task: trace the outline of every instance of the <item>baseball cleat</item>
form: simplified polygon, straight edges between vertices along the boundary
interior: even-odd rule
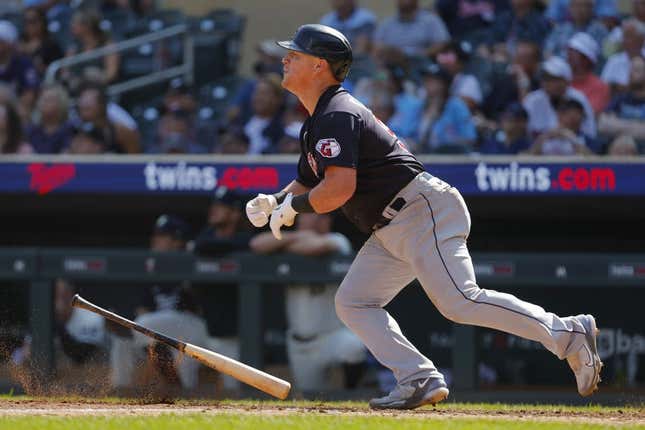
[[[370,400],[369,405],[371,409],[414,409],[427,404],[434,405],[443,400],[448,396],[449,392],[443,379],[436,379],[427,378],[423,379],[417,379],[405,384],[398,384],[387,396]]]
[[[566,358],[568,363],[575,375],[579,393],[583,396],[588,396],[598,389],[598,384],[601,380],[600,376],[600,372],[603,365],[598,354],[597,349],[596,338],[599,332],[596,325],[595,318],[591,315],[579,315],[575,317],[585,328],[585,340],[576,352],[573,353]]]

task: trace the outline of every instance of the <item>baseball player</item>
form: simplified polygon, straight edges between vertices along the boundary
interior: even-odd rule
[[[372,408],[410,409],[444,400],[449,395],[444,378],[431,361],[419,352],[403,335],[397,323],[383,308],[405,286],[417,277],[428,296],[441,313],[452,321],[493,328],[539,342],[561,359],[567,360],[575,375],[579,393],[586,397],[597,389],[602,365],[596,347],[597,328],[593,315],[580,315],[563,318],[508,294],[478,288],[466,242],[470,229],[470,216],[464,201],[457,189],[425,171],[422,165],[390,130],[340,85],[347,75],[352,59],[351,46],[341,33],[323,25],[304,25],[297,30],[293,40],[277,42],[287,50],[283,60],[283,86],[297,96],[309,113],[300,133],[301,150],[296,179],[275,195],[260,194],[246,204],[248,219],[258,228],[269,223],[275,238],[281,238],[281,227],[292,225],[297,214],[308,212],[324,213],[340,208],[359,229],[372,234],[356,256],[335,297],[336,312],[341,320],[357,334],[377,359],[394,373],[398,383],[387,396],[369,401]]]

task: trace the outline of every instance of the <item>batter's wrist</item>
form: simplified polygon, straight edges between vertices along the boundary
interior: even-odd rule
[[[276,200],[278,204],[282,203],[282,202],[288,193],[285,191],[283,190],[279,192],[273,194],[273,196]]]
[[[292,208],[299,213],[308,213],[315,212],[309,200],[309,192],[293,197],[291,204]]]

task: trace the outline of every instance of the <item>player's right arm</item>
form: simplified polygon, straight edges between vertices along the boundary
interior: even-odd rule
[[[260,194],[246,204],[246,214],[251,223],[256,227],[263,227],[268,223],[269,217],[278,204],[290,193],[294,195],[304,194],[317,185],[319,181],[315,176],[309,167],[305,156],[301,154],[298,164],[298,173],[297,178],[292,181],[278,193],[268,195],[266,194]]]

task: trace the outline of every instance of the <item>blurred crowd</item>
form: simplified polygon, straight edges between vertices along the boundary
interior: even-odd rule
[[[541,154],[545,155],[602,154],[634,156],[645,151],[645,25],[645,0],[631,0],[629,14],[621,13],[615,0],[435,0],[429,9],[416,0],[393,0],[397,13],[379,20],[366,3],[355,0],[330,0],[330,10],[319,22],[340,29],[352,43],[355,58],[349,78],[342,84],[406,142],[414,153]],[[111,53],[103,58],[60,70],[55,81],[44,84],[46,68],[55,60],[105,46],[128,37],[111,26],[106,17],[125,16],[135,20],[161,13],[154,0],[28,0],[6,3],[0,23],[0,153],[90,154],[111,153],[202,153],[245,154],[298,153],[300,129],[307,113],[297,100],[280,86],[283,51],[271,39],[258,42],[252,78],[230,77],[226,82],[194,83],[177,78],[168,82],[166,92],[138,105],[122,104],[107,97],[107,87],[124,79],[120,53]],[[225,108],[213,110],[207,99],[223,100]],[[68,22],[69,35],[61,38],[60,24]]]

